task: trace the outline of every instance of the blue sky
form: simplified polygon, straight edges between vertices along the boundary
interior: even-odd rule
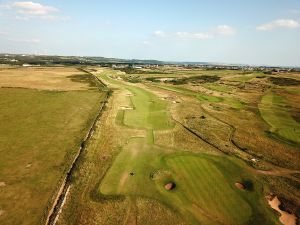
[[[250,1],[232,0],[151,0],[146,1],[140,0],[92,0],[88,1],[80,0],[68,0],[62,1],[54,0],[14,1],[0,0],[0,52],[95,56],[165,60],[170,61],[199,61],[210,62],[243,63],[262,65],[279,65],[300,66],[300,0],[254,0]]]

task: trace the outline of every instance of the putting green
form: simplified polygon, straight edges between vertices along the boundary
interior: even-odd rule
[[[274,224],[274,222],[268,223],[266,218],[270,219],[270,213],[267,212],[259,184],[255,184],[255,179],[251,176],[234,160],[230,158],[222,156],[214,156],[206,154],[197,154],[177,152],[167,149],[163,149],[154,145],[148,145],[146,139],[142,138],[132,138],[117,157],[101,183],[99,190],[103,195],[115,195],[138,196],[157,199],[180,213],[189,221],[194,224],[200,223],[207,224],[247,224],[253,221],[260,222],[260,224]],[[234,183],[239,181],[248,184],[248,191],[235,188]],[[176,185],[175,189],[169,191],[164,188],[164,185],[169,182],[174,182]],[[254,217],[260,213],[260,217]]]
[[[263,96],[263,97],[259,106],[259,110],[262,117],[270,126],[270,131],[274,134],[286,140],[296,143],[300,144],[300,125],[290,114],[287,107],[286,107],[284,98],[271,92]]]

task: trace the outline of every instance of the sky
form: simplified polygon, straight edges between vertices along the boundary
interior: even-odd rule
[[[38,54],[111,57],[131,59],[154,59],[168,61],[219,62],[228,63],[239,63],[255,65],[286,66],[300,66],[300,0],[176,0],[59,0],[44,0],[20,1],[0,0],[0,53]]]

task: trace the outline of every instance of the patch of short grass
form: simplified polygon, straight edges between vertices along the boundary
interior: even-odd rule
[[[124,120],[124,124],[131,127],[153,129],[166,129],[174,127],[174,122],[172,121],[170,116],[166,109],[167,108],[167,104],[151,93],[144,90],[140,88],[131,86],[125,86],[134,96],[130,97],[133,105],[134,110],[129,110],[125,111]]]
[[[249,81],[256,77],[258,75],[256,74],[245,74],[247,75],[237,76],[239,77],[228,78],[228,80],[232,81],[245,82]]]
[[[284,98],[283,97],[272,92],[271,92],[262,97],[261,103],[259,104],[259,108],[260,114],[265,121],[270,125],[270,132],[277,135],[282,138],[295,143],[300,143],[300,124],[293,118],[289,112]]]

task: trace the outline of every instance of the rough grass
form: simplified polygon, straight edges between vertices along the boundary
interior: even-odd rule
[[[84,72],[80,71],[73,67],[33,67],[31,68],[26,68],[4,69],[0,69],[0,87],[15,87],[36,89],[43,90],[69,91],[72,90],[86,90],[90,88],[86,81],[93,79],[86,78],[90,75],[83,75],[86,76],[85,82],[73,82],[71,79],[78,81],[77,75],[82,75]]]
[[[0,122],[1,126],[0,133],[0,173],[1,181],[5,182],[7,186],[0,188],[0,209],[5,211],[0,220],[2,224],[39,224],[44,219],[52,202],[52,198],[57,191],[61,181],[75,156],[83,139],[95,116],[103,96],[99,91],[71,91],[67,92],[47,91],[43,91],[28,89],[0,88]]]
[[[222,85],[215,83],[205,83],[207,84],[202,84],[203,87],[204,85],[204,87],[214,91],[222,92],[227,93],[232,91],[233,90],[232,87],[226,86],[227,85]]]
[[[223,98],[210,95],[205,95],[207,94],[200,93],[187,89],[183,87],[176,87],[160,85],[154,85],[156,86],[163,89],[175,92],[182,94],[191,96],[195,97],[200,101],[217,102],[222,102],[223,100]]]
[[[286,140],[296,143],[300,144],[300,125],[290,114],[285,102],[284,98],[274,93],[270,92],[262,98],[261,102],[259,106],[260,113],[262,117],[270,126],[270,132]]]
[[[245,107],[246,103],[245,103],[234,98],[226,97],[221,97],[210,95],[208,95],[190,90],[183,87],[176,87],[160,85],[156,84],[155,86],[166,90],[176,92],[185,95],[191,96],[196,98],[200,101],[203,102],[207,102],[218,103],[222,102],[235,109],[241,109]]]

